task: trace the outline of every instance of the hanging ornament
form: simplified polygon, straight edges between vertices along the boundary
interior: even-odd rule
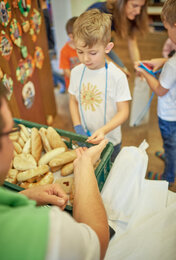
[[[35,62],[31,55],[27,55],[29,56],[25,59],[25,61],[27,64],[27,73],[28,77],[31,77],[34,71],[35,67]]]
[[[6,27],[10,21],[11,17],[11,8],[9,2],[6,0],[2,1],[0,3],[0,23],[4,26]]]
[[[3,73],[2,69],[0,67],[0,79],[1,81],[4,75],[3,74]]]
[[[34,102],[35,94],[35,89],[34,85],[30,80],[29,82],[25,84],[22,90],[22,95],[24,104],[27,109],[31,108]]]
[[[16,46],[21,47],[22,39],[22,30],[20,25],[18,21],[17,23],[17,20],[15,18],[11,21],[10,28],[10,36],[15,45],[18,45]]]
[[[38,12],[34,7],[32,14],[30,18],[30,22],[31,26],[30,33],[32,37],[32,40],[35,42],[37,38],[37,34],[41,33],[40,32],[41,24],[42,21],[40,12]]]
[[[8,100],[10,100],[13,92],[13,81],[11,77],[10,77],[6,74],[4,74],[2,81],[2,82],[6,88],[7,88],[9,92],[7,96]]]
[[[3,31],[1,31],[0,38],[0,52],[3,57],[8,60],[10,59],[10,56],[12,52],[13,48],[12,43],[10,39],[7,34]]]
[[[21,53],[23,58],[25,59],[28,55],[28,53],[27,46],[22,46],[21,49]]]
[[[27,66],[28,66],[26,62],[24,60],[20,60],[18,66],[16,70],[16,76],[18,81],[23,84],[26,82],[28,76],[27,73]]]
[[[27,17],[31,8],[31,0],[18,0],[18,5],[20,10],[23,15],[23,16]]]
[[[21,25],[22,25],[23,32],[26,33],[28,32],[30,28],[30,24],[29,21],[23,21]]]
[[[13,8],[17,9],[18,7],[18,0],[13,0],[12,3]]]
[[[42,47],[37,47],[39,46],[35,47],[35,51],[34,56],[35,64],[37,68],[41,69],[43,65],[44,58],[44,54],[42,49],[40,48]]]

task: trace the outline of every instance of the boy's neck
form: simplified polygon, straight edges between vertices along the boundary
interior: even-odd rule
[[[71,48],[76,49],[75,46],[74,42],[72,41],[74,40],[70,40],[69,39],[68,44]]]

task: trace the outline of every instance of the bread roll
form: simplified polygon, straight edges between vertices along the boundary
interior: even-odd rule
[[[20,187],[22,187],[26,189],[27,188],[31,188],[36,186],[49,184],[53,183],[54,178],[52,173],[50,172],[47,173],[42,177],[40,181],[32,183],[26,182],[22,182],[20,185]]]
[[[41,129],[40,127],[39,133],[41,137],[43,145],[45,151],[48,152],[51,150],[52,150],[52,149],[47,138],[47,130],[46,129],[42,127]]]
[[[67,194],[70,194],[72,188],[73,180],[73,176],[68,176],[70,177],[63,177],[56,180],[55,183],[59,183],[63,189]]]
[[[22,140],[21,135],[18,139],[18,143],[19,143],[22,149],[23,149],[25,143],[23,139]]]
[[[47,165],[41,165],[43,166],[39,166],[36,168],[32,169],[22,172],[20,172],[17,176],[17,180],[18,182],[22,182],[27,180],[36,176],[39,176],[44,174],[48,172],[49,170],[49,166]]]
[[[23,171],[34,168],[38,165],[37,164],[33,156],[30,154],[20,153],[22,154],[19,154],[14,157],[13,164],[14,168],[18,170]]]
[[[22,128],[21,129],[20,133],[23,132],[27,139],[30,137],[30,134],[27,127],[21,124],[18,125]]]
[[[29,154],[31,150],[31,138],[29,138],[25,144],[22,151],[24,153]]]
[[[13,132],[15,133],[11,133],[9,136],[10,140],[15,141],[17,141],[19,137],[20,133],[19,135],[19,132]]]
[[[41,155],[42,149],[42,144],[40,135],[37,128],[32,128],[31,133],[31,153],[37,162],[39,161]]]
[[[38,165],[44,165],[49,163],[49,162],[60,154],[64,152],[65,152],[65,148],[63,147],[59,147],[61,148],[57,148],[50,151],[46,153],[42,156],[38,162]]]
[[[8,174],[5,180],[11,183],[16,184],[17,182],[17,178],[18,170],[14,169],[10,169],[8,172]]]
[[[61,170],[61,175],[63,176],[67,176],[73,173],[74,167],[73,162],[69,163],[63,166]]]
[[[64,147],[65,149],[66,150],[67,150],[67,146],[66,145],[61,138],[57,131],[52,127],[48,127],[47,132],[47,137],[51,147],[53,149],[60,147]]]
[[[50,161],[49,166],[52,167],[60,166],[66,164],[75,160],[76,158],[76,152],[75,150],[71,150],[66,152],[65,152],[59,155],[55,158]]]
[[[15,150],[17,154],[18,154],[22,153],[22,149],[20,145],[20,144],[15,141],[13,142],[14,148]]]

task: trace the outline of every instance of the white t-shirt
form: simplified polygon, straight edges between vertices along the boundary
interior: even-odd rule
[[[56,207],[52,207],[50,213],[50,220],[49,239],[46,260],[100,260],[100,247],[99,240],[95,232],[87,225],[82,223],[78,223],[67,213],[62,211]]]
[[[169,91],[163,96],[162,97],[158,96],[158,116],[162,119],[168,121],[176,121],[176,54],[166,62],[164,66],[160,75],[159,79],[161,86],[167,89],[169,89]]]
[[[81,118],[81,123],[86,130],[86,126],[91,133],[91,134],[111,120],[115,115],[117,111],[116,103],[124,101],[131,100],[131,96],[130,93],[127,79],[125,74],[112,63],[111,62],[108,64],[107,77],[106,79],[106,68],[104,67],[100,69],[96,70],[91,70],[86,67],[83,75],[83,71],[85,66],[81,64],[72,69],[71,74],[69,89],[68,88],[69,93],[75,96],[79,104],[79,111]],[[121,141],[121,128],[120,126],[109,132],[106,136],[113,145],[119,144]],[[106,113],[105,117],[105,97],[106,81],[107,79],[107,92]],[[82,77],[81,92],[81,99],[79,96],[79,92],[81,79]],[[80,98],[81,100],[81,106],[80,103]]]

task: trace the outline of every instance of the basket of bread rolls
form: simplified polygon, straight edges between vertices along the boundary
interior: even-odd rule
[[[14,123],[20,127],[19,132],[14,132],[9,136],[13,143],[14,147],[14,155],[13,160],[4,184],[5,187],[18,191],[39,185],[43,185],[58,182],[69,196],[69,200],[66,209],[71,211],[74,197],[74,187],[73,162],[76,158],[76,153],[75,149],[79,146],[80,142],[85,143],[86,137],[78,135],[78,134],[44,125],[39,124],[24,120],[14,118]],[[107,146],[103,151],[100,159],[95,166],[95,173],[100,191],[101,191],[110,169],[111,165],[110,159],[113,149],[113,145],[109,142]]]

